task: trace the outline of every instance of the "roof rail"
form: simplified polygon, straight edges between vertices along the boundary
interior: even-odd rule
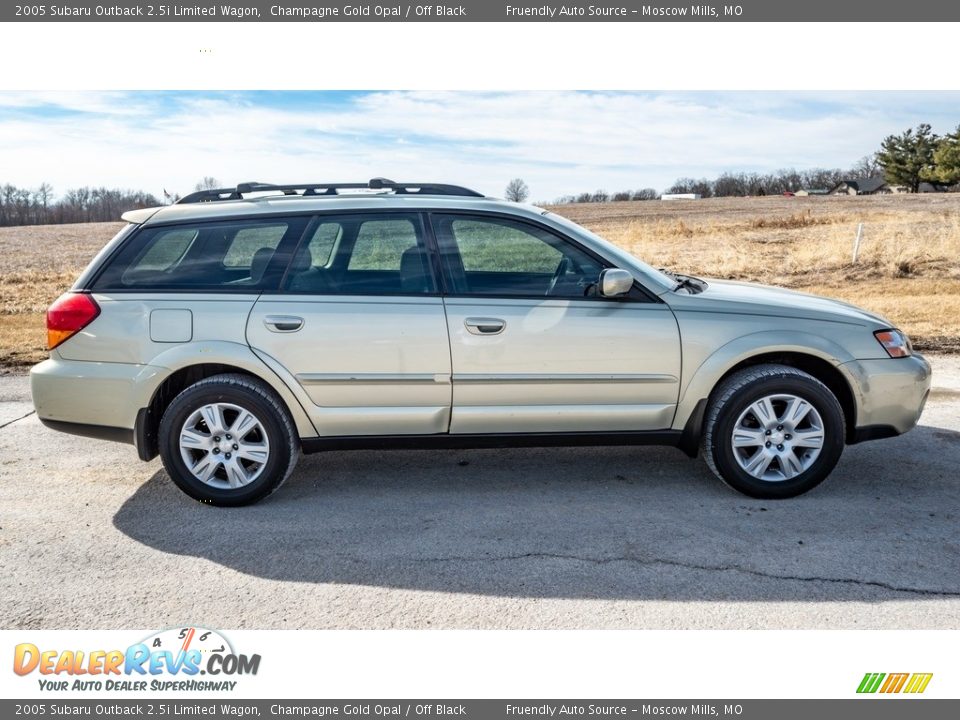
[[[241,200],[245,196],[253,193],[276,192],[304,197],[337,196],[341,190],[377,190],[390,191],[397,195],[429,195],[475,197],[484,197],[481,193],[461,186],[433,183],[399,183],[383,178],[374,178],[365,183],[312,183],[283,185],[255,182],[240,183],[234,188],[227,188],[200,190],[185,196],[176,203],[185,204],[232,200]]]

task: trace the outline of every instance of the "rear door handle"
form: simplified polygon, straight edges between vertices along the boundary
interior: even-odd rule
[[[283,333],[296,332],[302,328],[304,324],[304,319],[296,316],[278,315],[269,315],[264,317],[264,323],[269,331]]]
[[[466,318],[464,322],[466,329],[471,333],[477,335],[494,335],[502,333],[506,326],[506,321],[496,318],[474,317],[472,318]]]

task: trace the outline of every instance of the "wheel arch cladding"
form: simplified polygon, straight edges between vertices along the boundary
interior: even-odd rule
[[[855,434],[857,417],[857,407],[854,391],[848,380],[837,366],[825,358],[810,353],[792,350],[767,350],[744,357],[728,367],[719,375],[709,388],[698,388],[695,399],[690,393],[694,384],[692,380],[682,404],[690,407],[684,429],[691,441],[699,441],[703,431],[703,409],[718,387],[731,375],[747,367],[763,364],[779,364],[789,366],[806,372],[824,384],[836,397],[843,411],[845,426],[845,438],[848,443],[852,442]]]
[[[226,363],[210,362],[192,364],[181,367],[168,375],[160,384],[155,391],[148,406],[138,412],[135,434],[135,444],[141,460],[151,460],[159,454],[158,433],[161,419],[167,407],[186,388],[200,381],[213,376],[224,374],[242,375],[256,381],[263,383],[272,388],[298,430],[300,426],[295,410],[303,411],[299,406],[292,408],[286,398],[265,378],[249,369]]]

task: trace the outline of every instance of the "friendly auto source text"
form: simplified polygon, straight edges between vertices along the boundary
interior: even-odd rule
[[[653,17],[668,16],[708,18],[731,17],[739,17],[744,12],[741,5],[718,5],[661,6],[644,5],[637,9],[629,9],[622,6],[582,5],[545,5],[533,7],[506,5],[506,13],[508,17],[548,18],[583,17],[613,17],[642,16]]]

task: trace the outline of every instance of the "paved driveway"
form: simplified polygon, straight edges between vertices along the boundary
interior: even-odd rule
[[[217,509],[192,502],[172,485],[157,461],[142,465],[131,448],[47,431],[32,414],[26,377],[0,377],[0,626],[7,628],[142,628],[192,622],[230,628],[370,628],[374,627],[573,628],[960,628],[960,358],[935,358],[935,389],[920,427],[902,438],[849,447],[831,479],[805,497],[779,502],[750,500],[725,488],[698,462],[670,448],[590,448],[535,450],[340,452],[305,457],[282,490],[254,508]]]

